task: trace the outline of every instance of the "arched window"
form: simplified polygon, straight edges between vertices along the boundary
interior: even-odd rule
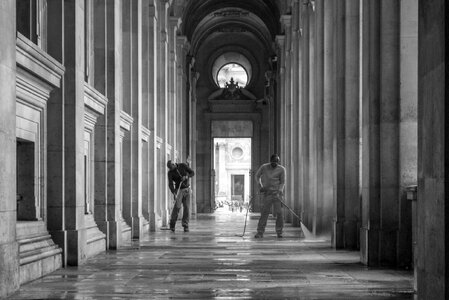
[[[224,88],[226,85],[226,83],[230,83],[232,77],[233,85],[237,83],[239,87],[243,88],[250,84],[252,75],[252,67],[250,62],[244,55],[237,52],[225,52],[216,58],[212,66],[211,78],[220,88]]]
[[[231,77],[233,79],[234,83],[238,84],[239,87],[244,87],[247,85],[248,81],[248,75],[244,67],[237,63],[229,63],[224,65],[218,70],[216,81],[220,87],[220,88],[224,88],[226,84],[226,83],[231,81]]]

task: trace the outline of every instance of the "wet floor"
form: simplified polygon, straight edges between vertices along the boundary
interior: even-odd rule
[[[274,220],[270,219],[263,239],[253,238],[259,214],[249,215],[245,236],[241,237],[244,227],[245,214],[222,209],[213,214],[199,215],[196,220],[191,221],[190,232],[184,233],[178,221],[176,233],[166,230],[159,230],[144,237],[141,241],[133,243],[116,251],[108,251],[89,260],[85,265],[61,269],[40,279],[24,285],[9,299],[415,299],[412,288],[413,272],[388,269],[369,269],[359,263],[359,252],[336,251],[331,248],[329,241],[299,238],[300,234],[299,229],[287,225],[282,239],[277,238],[274,229]]]

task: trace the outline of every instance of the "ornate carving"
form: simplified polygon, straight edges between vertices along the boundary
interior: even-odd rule
[[[233,10],[226,10],[218,12],[216,12],[212,15],[215,17],[245,17],[249,15],[249,12],[245,11],[232,9]]]
[[[247,32],[249,31],[244,28],[236,26],[232,26],[234,27],[222,27],[218,28],[217,32],[232,33],[238,33]]]
[[[225,87],[222,95],[225,100],[234,100],[241,99],[241,93],[240,88],[238,85],[238,83],[234,83],[234,81],[232,77],[231,76],[230,82],[225,84]]]
[[[227,82],[224,88],[221,88],[210,95],[209,98],[211,100],[255,100],[256,98],[253,94],[244,88],[241,87],[235,82],[231,76],[230,82]]]

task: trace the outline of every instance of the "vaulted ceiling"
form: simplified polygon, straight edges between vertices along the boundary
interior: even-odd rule
[[[183,35],[187,36],[192,45],[191,52],[195,54],[200,46],[212,39],[220,39],[220,36],[229,36],[230,32],[236,37],[240,36],[243,40],[252,41],[265,47],[270,48],[275,37],[281,30],[279,21],[282,7],[282,0],[189,0],[185,5],[183,12],[181,30]],[[234,41],[238,41],[237,37]]]

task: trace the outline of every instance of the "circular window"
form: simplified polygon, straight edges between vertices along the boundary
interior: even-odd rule
[[[242,148],[238,147],[234,147],[236,148],[233,148],[232,153],[233,158],[238,159],[242,158],[243,156],[243,152]]]
[[[215,58],[211,71],[211,79],[221,88],[225,88],[226,83],[231,83],[231,77],[234,84],[238,84],[239,87],[245,87],[250,84],[252,73],[252,68],[250,63],[248,59],[243,55],[237,52],[226,52]]]
[[[247,85],[248,79],[248,75],[246,71],[240,64],[234,63],[230,63],[221,67],[217,75],[217,82],[220,87],[220,88],[224,88],[226,85],[226,83],[230,83],[232,81],[240,87],[244,87]]]

